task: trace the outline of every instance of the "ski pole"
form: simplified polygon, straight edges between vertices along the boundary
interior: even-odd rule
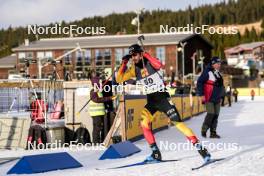
[[[144,51],[145,51],[144,45],[142,40],[146,40],[145,39],[144,35],[140,35],[138,38],[138,40],[140,43]]]
[[[144,35],[140,35],[138,38],[138,40],[140,44],[143,49],[144,53],[145,52],[144,43],[143,45],[143,40],[145,40],[145,39]],[[145,64],[142,56],[142,61],[145,74],[147,75],[148,72],[146,70]]]
[[[80,114],[83,110],[89,103],[91,101],[91,97],[83,106],[76,114],[78,116],[80,116]],[[108,78],[104,83],[102,86],[103,88],[106,84],[107,83],[108,83],[110,79],[113,75],[115,72],[113,72],[109,78],[108,76]]]

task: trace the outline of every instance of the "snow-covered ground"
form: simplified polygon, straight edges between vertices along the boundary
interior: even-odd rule
[[[133,163],[141,161],[151,152],[145,140],[141,140],[134,143],[143,151],[124,159],[108,160],[99,161],[98,159],[104,151],[67,151],[85,167],[73,169],[62,170],[44,173],[35,175],[56,176],[63,175],[80,176],[103,176],[108,175],[115,176],[119,175],[126,176],[168,176],[172,175],[199,176],[254,176],[252,175],[261,176],[264,172],[264,97],[256,97],[255,101],[251,101],[249,97],[239,97],[239,103],[233,103],[231,108],[227,107],[222,108],[220,113],[218,131],[222,138],[218,139],[202,138],[200,135],[200,128],[205,114],[202,114],[190,120],[186,121],[186,124],[193,129],[201,141],[206,141],[204,144],[208,146],[213,157],[218,158],[226,157],[226,159],[210,165],[199,170],[191,171],[191,168],[199,165],[203,162],[197,151],[184,149],[180,144],[186,144],[186,139],[173,127],[155,134],[156,138],[159,145],[168,143],[170,148],[166,149],[164,144],[162,148],[163,159],[178,159],[181,161],[146,165],[142,166],[111,170],[96,170],[96,168],[105,168]],[[0,157],[6,157],[19,156],[43,153],[57,152],[62,150],[51,151],[49,150],[41,151],[23,151],[25,150],[9,151],[0,151]],[[0,176],[5,175],[10,168],[18,161],[16,160],[4,164],[0,164]],[[213,144],[218,144],[218,149],[213,149]]]

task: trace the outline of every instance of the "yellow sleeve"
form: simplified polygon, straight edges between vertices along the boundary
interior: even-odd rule
[[[117,73],[117,75],[116,79],[117,83],[121,83],[130,79],[133,77],[135,77],[135,67],[133,63],[132,66],[123,73],[122,72],[124,65],[122,65],[119,69]]]

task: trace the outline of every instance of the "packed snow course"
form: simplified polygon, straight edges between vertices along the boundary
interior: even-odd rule
[[[173,127],[159,132],[155,134],[157,142],[161,149],[163,159],[179,159],[179,161],[173,162],[168,162],[131,167],[120,169],[103,169],[107,168],[140,162],[146,158],[151,152],[145,140],[143,139],[134,143],[138,147],[143,151],[124,159],[106,160],[100,161],[98,159],[104,151],[102,150],[76,150],[72,151],[68,149],[24,151],[26,150],[0,150],[0,157],[14,157],[44,153],[67,151],[84,166],[80,168],[54,171],[45,173],[35,174],[33,175],[48,176],[63,176],[67,175],[76,176],[115,176],[119,175],[126,176],[172,176],[176,175],[195,176],[262,176],[264,171],[264,97],[255,97],[255,101],[251,101],[250,97],[239,97],[238,103],[233,103],[231,107],[222,107],[219,118],[218,132],[222,138],[218,139],[202,138],[200,134],[200,130],[205,114],[205,113],[199,115],[186,122],[209,149],[213,158],[226,158],[224,160],[214,163],[198,170],[192,171],[191,168],[198,166],[203,162],[201,158],[195,150],[189,149],[186,139]],[[7,171],[19,160],[15,160],[6,162],[0,164],[0,175],[6,175]]]

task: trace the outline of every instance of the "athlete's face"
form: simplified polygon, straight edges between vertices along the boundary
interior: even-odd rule
[[[138,64],[141,58],[142,58],[142,54],[140,53],[134,53],[133,52],[132,57],[133,62],[137,64],[137,62]]]
[[[211,66],[216,70],[220,70],[221,64],[222,63],[216,63]]]

